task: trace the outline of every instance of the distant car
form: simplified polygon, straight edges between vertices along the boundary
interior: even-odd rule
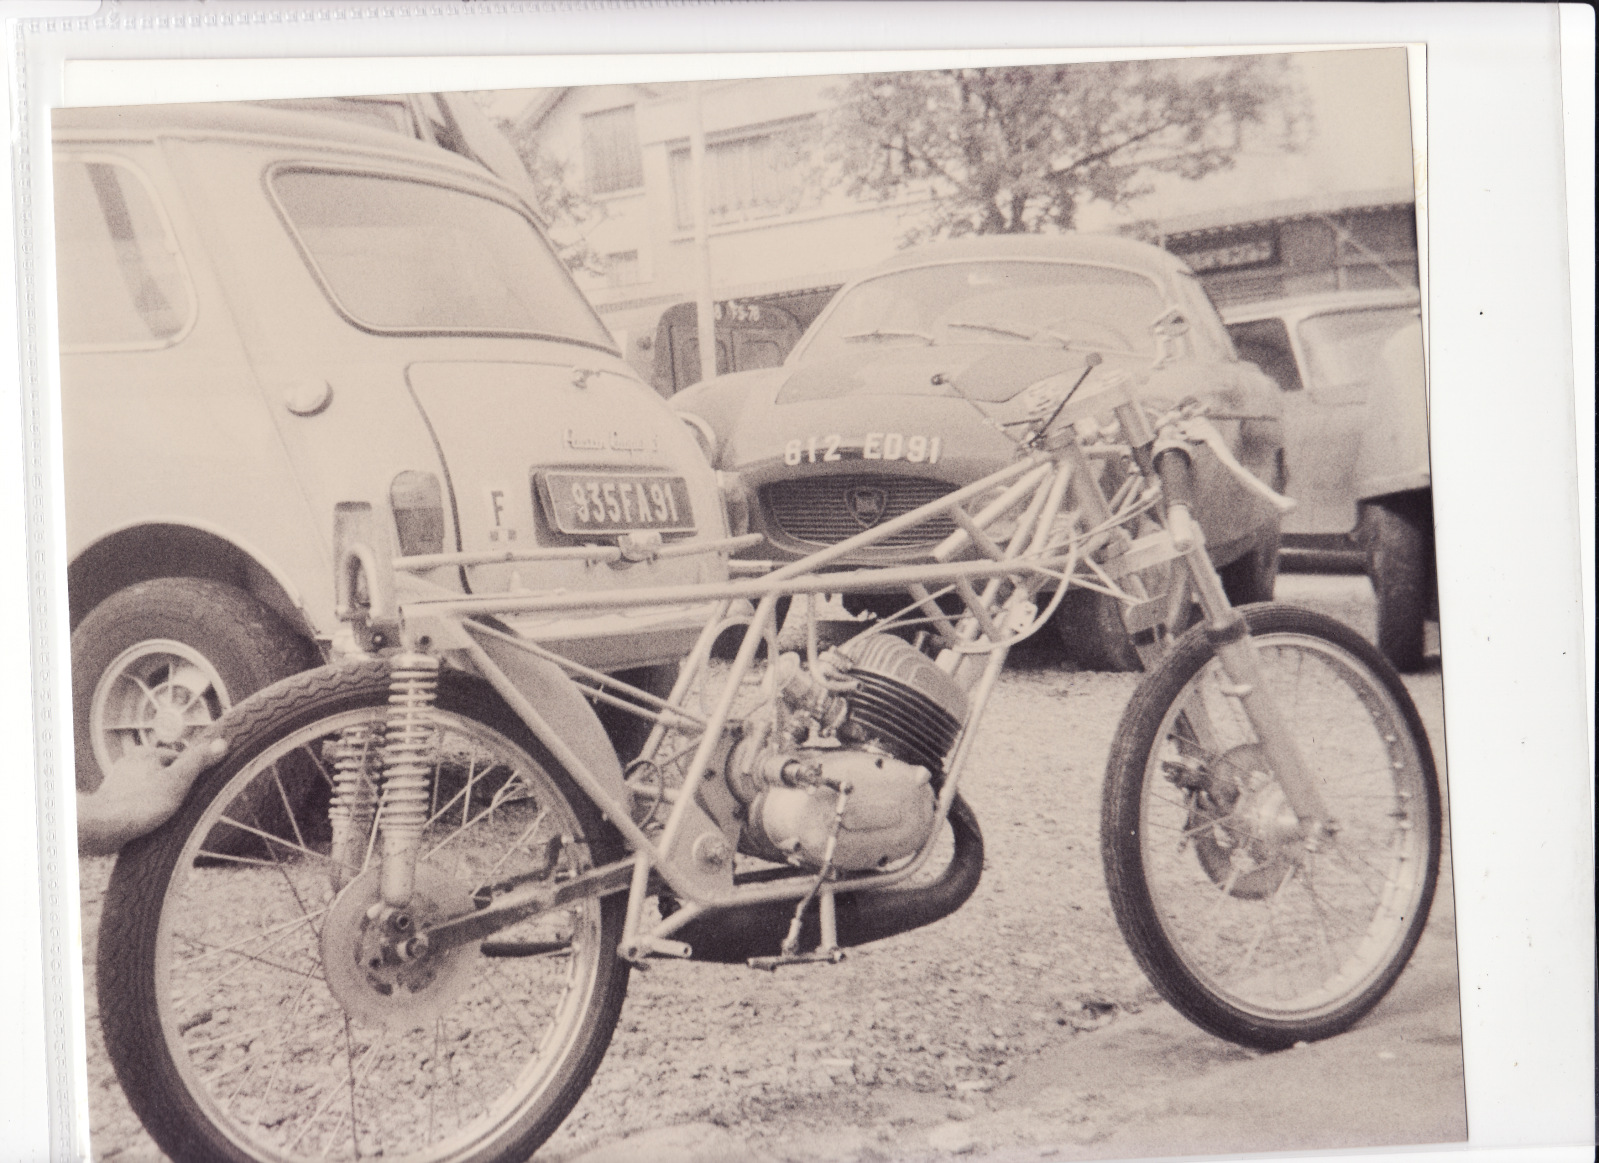
[[[721,376],[678,393],[671,402],[701,434],[718,469],[736,475],[748,497],[750,526],[766,540],[749,555],[791,560],[858,533],[982,477],[1011,461],[1017,449],[996,424],[1025,416],[1028,388],[1052,377],[1080,372],[1090,351],[1102,355],[1105,366],[1084,383],[1087,393],[1112,368],[1133,374],[1152,403],[1194,396],[1206,402],[1238,460],[1266,484],[1281,488],[1286,478],[1276,387],[1252,364],[1241,362],[1198,278],[1175,256],[1145,244],[1113,237],[1058,235],[967,239],[906,250],[840,291],[780,367]],[[1208,544],[1235,603],[1269,599],[1277,575],[1278,513],[1202,458],[1200,508]],[[1081,664],[1104,669],[1135,669],[1140,661],[1121,622],[1119,603],[1088,590],[1073,590],[1062,604],[1055,624],[1070,655]],[[953,526],[947,522],[899,536],[847,564],[884,565],[921,561]],[[871,601],[845,598],[850,608],[873,609]]]
[[[55,181],[74,723],[79,786],[95,787],[101,769],[136,749],[183,743],[243,696],[323,659],[336,633],[331,534],[335,502],[369,501],[402,555],[615,543],[630,532],[676,540],[726,536],[723,496],[692,434],[623,361],[515,190],[465,158],[395,132],[321,114],[242,105],[56,111]],[[515,629],[603,670],[624,672],[651,685],[688,650],[703,618],[689,609],[591,618],[511,619]],[[714,556],[638,561],[623,570],[571,561],[433,568],[420,577],[451,592],[493,593],[514,586],[609,589],[673,584],[726,575]]]
[[[1360,568],[1370,576],[1378,601],[1378,645],[1398,668],[1412,671],[1422,664],[1424,621],[1436,616],[1437,586],[1434,560],[1425,378],[1418,292],[1403,289],[1291,298],[1229,307],[1224,315],[1238,352],[1272,377],[1281,389],[1285,445],[1292,470],[1287,493],[1300,504],[1283,522],[1284,558],[1307,568]]]

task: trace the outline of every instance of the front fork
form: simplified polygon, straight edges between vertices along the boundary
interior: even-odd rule
[[[414,889],[418,852],[429,809],[435,732],[431,714],[437,691],[439,660],[429,655],[408,651],[391,658],[389,707],[381,728],[367,722],[343,729],[337,742],[334,760],[334,789],[329,811],[332,832],[331,857],[335,890],[342,889],[365,862],[375,824],[381,838],[381,896],[385,905],[398,909],[408,905]]]

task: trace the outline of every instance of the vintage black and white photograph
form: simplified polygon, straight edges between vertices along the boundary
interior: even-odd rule
[[[1419,48],[1388,47],[58,110],[52,116],[66,558],[91,1153],[100,1160],[849,1161],[1090,1159],[1396,1146],[1467,1139],[1428,427],[1424,206],[1417,208]]]

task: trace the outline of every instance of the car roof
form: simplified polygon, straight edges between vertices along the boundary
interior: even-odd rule
[[[1223,305],[1220,309],[1224,322],[1230,324],[1277,316],[1299,318],[1337,311],[1399,306],[1418,306],[1420,301],[1419,289],[1411,288],[1386,288],[1371,290],[1328,292],[1291,296]]]
[[[75,137],[94,136],[138,140],[159,136],[200,138],[211,136],[250,137],[275,141],[292,140],[409,155],[435,163],[459,160],[463,168],[481,176],[488,176],[482,167],[470,163],[433,144],[399,132],[324,113],[239,102],[56,109],[53,114],[53,131]]]
[[[1161,279],[1189,270],[1179,257],[1151,245],[1122,237],[1071,232],[1060,234],[989,235],[936,242],[905,249],[862,276],[866,278],[887,272],[940,263],[1022,258],[1097,263],[1121,267]]]

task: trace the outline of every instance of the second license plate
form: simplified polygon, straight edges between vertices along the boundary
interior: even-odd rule
[[[581,472],[547,472],[538,475],[546,506],[557,529],[565,534],[614,533],[642,530],[666,532],[691,532],[695,528],[686,483],[683,477],[652,474]]]

